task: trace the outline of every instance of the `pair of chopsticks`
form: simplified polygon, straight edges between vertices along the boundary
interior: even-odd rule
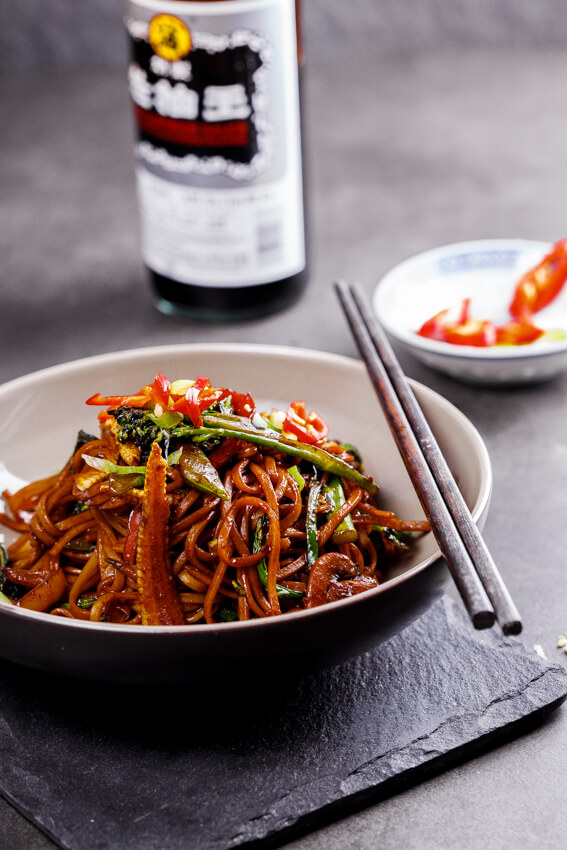
[[[490,628],[497,619],[505,635],[518,634],[523,630],[520,615],[475,523],[433,434],[384,332],[373,316],[365,296],[359,287],[340,281],[334,284],[343,309],[396,443],[439,547],[476,629]]]

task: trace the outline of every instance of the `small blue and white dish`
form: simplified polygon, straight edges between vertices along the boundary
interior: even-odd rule
[[[465,298],[471,298],[471,316],[491,320],[498,325],[510,321],[509,306],[518,281],[524,273],[539,263],[552,247],[550,243],[517,239],[491,239],[456,243],[427,251],[402,262],[386,274],[378,283],[373,296],[373,305],[376,315],[390,337],[417,358],[431,368],[468,383],[494,385],[512,385],[533,383],[553,378],[567,368],[567,339],[551,339],[555,330],[567,332],[567,285],[549,306],[537,313],[534,318],[537,325],[550,333],[529,344],[482,347],[449,344],[419,336],[417,332],[424,322],[440,311],[457,304]]]

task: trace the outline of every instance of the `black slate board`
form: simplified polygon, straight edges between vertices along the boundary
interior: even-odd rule
[[[229,685],[214,696],[193,688],[128,689],[51,679],[7,665],[0,666],[0,710],[1,746],[0,789],[9,801],[65,850],[164,850],[226,850],[248,844],[277,845],[346,811],[396,792],[528,729],[567,697],[567,671],[542,660],[515,640],[503,638],[497,631],[475,633],[459,606],[445,598],[405,632],[377,650],[334,669],[291,683],[285,691],[254,692]]]

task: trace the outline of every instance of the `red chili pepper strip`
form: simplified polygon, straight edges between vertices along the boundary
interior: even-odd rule
[[[540,263],[526,273],[520,280],[516,288],[509,310],[513,317],[525,320],[545,307],[555,299],[567,280],[567,238],[557,241],[551,250]]]
[[[173,410],[189,417],[195,426],[200,426],[201,422],[201,412],[198,403],[199,390],[192,387],[187,390],[186,395],[173,404],[172,409]]]
[[[465,298],[458,304],[446,309],[442,310],[426,321],[418,331],[417,334],[430,339],[441,341],[446,341],[445,336],[445,328],[449,325],[459,325],[465,323],[469,317],[471,298]]]
[[[235,413],[240,416],[247,417],[251,417],[256,409],[255,402],[252,396],[248,393],[245,394],[234,392],[231,394],[232,398],[232,405]]]
[[[169,380],[162,374],[158,373],[152,384],[143,389],[147,392],[154,405],[159,404],[165,410],[168,406],[170,396],[171,384]]]
[[[460,345],[465,345],[477,347],[485,347],[494,345],[496,341],[496,329],[493,323],[488,320],[468,319],[466,322],[445,327],[445,341],[449,343]]]
[[[530,343],[541,337],[544,333],[543,329],[537,327],[530,322],[518,321],[512,321],[496,328],[496,344],[501,345],[520,345]]]
[[[211,387],[210,379],[205,376],[198,376],[193,385],[196,388],[200,390],[206,388]]]
[[[198,403],[200,411],[202,412],[217,402],[225,398],[231,394],[230,390],[226,388],[215,388],[209,387],[201,390],[198,396]]]
[[[90,405],[101,405],[112,408],[122,406],[141,408],[160,405],[164,410],[171,409],[189,417],[195,426],[202,426],[201,413],[228,396],[232,396],[232,404],[237,415],[248,417],[252,416],[256,408],[254,400],[250,394],[236,393],[227,388],[219,387],[212,387],[209,378],[205,376],[199,376],[187,390],[184,396],[180,398],[176,396],[174,401],[171,395],[171,383],[163,374],[158,373],[152,384],[147,385],[135,395],[127,396],[101,396],[99,392],[91,397],[85,402]]]
[[[227,388],[215,388],[211,387],[209,378],[199,377],[191,387],[187,391],[184,397],[175,402],[172,406],[173,410],[189,417],[195,426],[202,426],[201,413],[214,404],[231,394]]]
[[[184,621],[180,600],[175,588],[170,565],[168,531],[169,507],[166,494],[166,462],[162,456],[159,444],[153,442],[147,464],[142,509],[142,514],[138,538],[136,562],[142,621],[146,625],[182,625]]]
[[[142,393],[130,396],[101,396],[100,393],[96,393],[84,402],[89,405],[98,405],[112,407],[125,406],[137,408],[142,408],[148,405],[149,399],[147,395]]]
[[[154,405],[159,404],[166,410],[169,402],[171,384],[168,379],[160,373],[158,373],[152,384],[142,387],[144,388],[134,395],[108,396],[102,396],[98,393],[87,399],[86,404],[93,405],[101,405],[109,407],[128,406],[126,407],[142,408],[152,404]]]
[[[329,430],[327,423],[314,410],[307,414],[305,402],[301,401],[295,401],[290,404],[287,410],[283,425],[282,432],[292,434],[303,442],[311,445],[315,445],[323,441],[328,434]]]

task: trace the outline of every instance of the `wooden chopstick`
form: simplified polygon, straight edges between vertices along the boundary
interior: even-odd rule
[[[335,284],[339,298],[394,438],[440,549],[475,627],[479,629],[490,627],[497,618],[504,634],[519,634],[522,628],[520,616],[496,566],[460,492],[431,430],[399,364],[384,332],[376,321],[360,288],[341,282]]]

